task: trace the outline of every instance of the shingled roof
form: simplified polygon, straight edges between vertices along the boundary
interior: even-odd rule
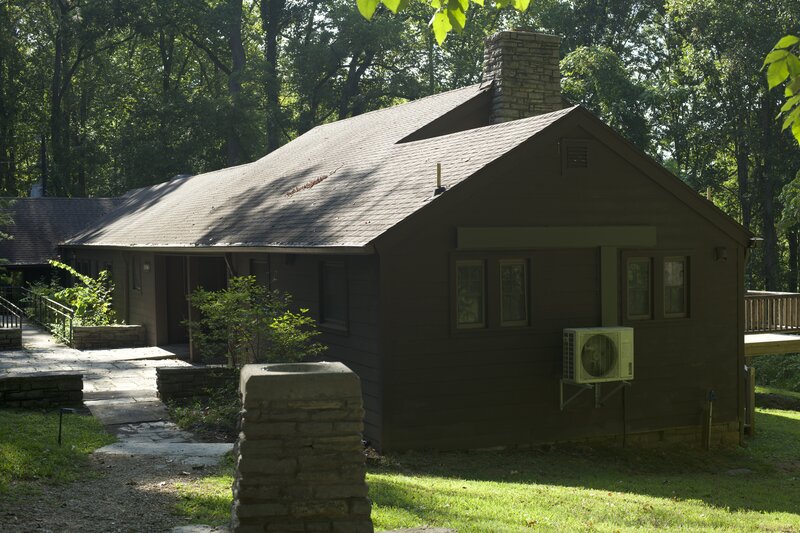
[[[454,186],[570,112],[573,108],[521,120],[442,134],[441,117],[476,107],[487,98],[484,88],[474,85],[318,127],[253,163],[171,181],[129,193],[120,207],[65,243],[74,246],[168,248],[235,247],[364,247],[385,231],[434,200],[436,164],[441,163],[446,187]],[[421,131],[431,132],[430,136],[414,134]]]
[[[121,198],[79,198],[45,197],[43,198],[16,198],[7,210],[12,218],[13,224],[0,228],[0,231],[11,235],[11,239],[0,241],[0,257],[7,261],[3,264],[20,266],[29,265],[45,265],[49,259],[58,259],[58,244],[70,236],[75,234],[113,210],[123,202]]]

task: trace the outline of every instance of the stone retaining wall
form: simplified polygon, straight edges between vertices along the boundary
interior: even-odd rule
[[[0,406],[5,407],[28,408],[57,407],[82,403],[83,375],[80,374],[36,373],[38,374],[0,377]]]
[[[2,328],[0,331],[0,349],[21,349],[22,345],[22,332],[21,328]]]
[[[241,372],[240,388],[243,399],[241,432],[235,448],[236,470],[233,491],[232,519],[234,533],[260,532],[315,531],[337,533],[372,533],[371,510],[365,478],[365,458],[362,447],[363,411],[359,378],[342,363],[300,363],[296,364],[246,365]]]
[[[161,401],[174,400],[181,400],[193,397],[208,396],[208,391],[220,388],[237,381],[239,376],[236,369],[225,367],[165,367],[156,369],[158,394]]]
[[[73,336],[72,347],[81,350],[136,347],[145,346],[145,327],[141,325],[111,325],[107,326],[77,326],[73,327]]]

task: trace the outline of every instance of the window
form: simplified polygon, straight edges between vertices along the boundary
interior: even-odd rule
[[[134,256],[131,261],[131,285],[133,290],[137,290],[141,291],[142,287],[142,266],[140,261],[138,257]]]
[[[500,285],[501,305],[500,309],[501,319],[501,326],[518,326],[527,325],[528,321],[527,310],[527,277],[525,260],[505,260],[500,262]]]
[[[457,261],[456,266],[456,327],[461,328],[479,328],[485,326],[485,273],[484,262],[479,260],[472,261]]]
[[[338,329],[343,329],[347,327],[348,312],[347,289],[347,276],[344,262],[336,261],[326,261],[321,264],[321,273],[320,320],[321,324]]]
[[[632,257],[627,260],[626,277],[626,315],[628,319],[648,319],[652,317],[651,309],[652,293],[652,260],[648,257]]]
[[[250,269],[250,274],[255,277],[257,283],[270,290],[270,266],[268,260],[251,260]]]
[[[664,292],[663,296],[664,300],[664,317],[668,318],[683,317],[687,317],[687,285],[686,281],[687,261],[687,257],[664,257],[664,263],[663,282]]]
[[[656,252],[645,255],[641,252],[635,252],[625,258],[625,304],[624,315],[627,320],[660,320],[682,318],[688,318],[690,309],[690,257],[686,255],[671,255],[676,252]]]

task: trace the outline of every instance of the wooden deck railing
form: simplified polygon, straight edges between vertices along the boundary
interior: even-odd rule
[[[800,294],[796,293],[757,291],[747,291],[745,298],[745,333],[792,332],[800,332]]]

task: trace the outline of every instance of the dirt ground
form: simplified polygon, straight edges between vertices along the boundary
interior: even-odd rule
[[[88,467],[91,471],[88,477],[80,481],[57,485],[32,484],[33,494],[12,499],[0,496],[0,531],[17,533],[34,532],[126,533],[139,532],[165,532],[187,523],[186,519],[176,516],[174,508],[180,498],[175,487],[176,483],[183,483],[206,474],[205,470],[170,461],[164,457],[91,455]]]

